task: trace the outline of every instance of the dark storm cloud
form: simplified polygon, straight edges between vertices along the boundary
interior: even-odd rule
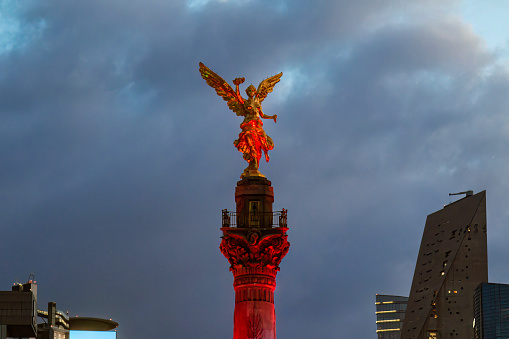
[[[198,61],[202,61],[228,81],[241,75],[255,85],[268,76],[283,71],[285,75],[263,104],[266,114],[278,114],[278,124],[269,121],[264,125],[276,144],[269,163],[260,166],[276,188],[275,209],[289,208],[291,249],[281,266],[277,293],[278,333],[281,338],[337,337],[364,338],[374,337],[373,304],[375,293],[407,294],[426,215],[448,203],[447,192],[488,189],[490,228],[503,238],[507,214],[503,208],[508,163],[505,156],[508,126],[507,107],[508,73],[465,22],[444,13],[444,2],[340,1],[213,1],[190,9],[190,2],[136,1],[63,1],[31,2],[8,14],[24,28],[16,37],[24,42],[0,55],[0,198],[3,259],[0,280],[6,290],[15,278],[36,272],[41,305],[50,300],[74,314],[113,318],[120,323],[119,337],[225,338],[231,335],[233,304],[232,278],[218,249],[221,208],[234,209],[234,185],[245,164],[231,142],[238,136],[240,120],[199,76]],[[490,249],[501,258],[508,253],[500,241],[490,239]],[[504,265],[490,254],[490,269]],[[498,282],[509,278],[497,272]]]

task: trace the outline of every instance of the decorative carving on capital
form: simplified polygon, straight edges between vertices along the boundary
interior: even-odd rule
[[[239,274],[235,279],[234,283],[234,287],[246,285],[264,285],[270,289],[274,290],[276,286],[276,282],[275,277],[277,271],[273,270],[267,275],[248,275],[250,274],[244,275]]]
[[[264,236],[257,230],[252,230],[244,236],[243,235],[230,233],[223,235],[220,249],[223,254],[228,260],[231,266],[230,270],[234,271],[237,267],[252,268],[259,268],[266,267],[279,271],[279,265],[284,257],[288,252],[290,244],[287,240],[287,235],[284,233],[269,234]]]
[[[247,238],[248,241],[251,246],[256,246],[260,237],[260,232],[255,230],[253,230],[248,233]]]

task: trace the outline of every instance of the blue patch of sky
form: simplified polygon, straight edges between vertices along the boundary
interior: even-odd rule
[[[2,0],[0,3],[0,55],[18,49],[25,47],[31,40],[40,36],[47,24],[44,20],[39,20],[35,22],[28,22],[23,19],[23,11],[30,5],[31,1],[26,1]]]
[[[116,332],[112,332],[92,331],[78,331],[72,330],[74,331],[70,331],[69,339],[116,339]]]
[[[278,92],[278,96],[272,96],[277,102],[281,103],[285,102],[295,91],[300,91],[301,89],[299,85],[307,82],[308,80],[305,74],[298,68],[288,68],[283,71],[283,77],[285,81],[283,81],[275,86]]]
[[[209,1],[210,0],[187,0],[187,4],[188,8],[198,10],[196,9],[200,9],[206,5]]]
[[[500,50],[505,50],[505,54],[509,57],[509,21],[508,17],[509,11],[509,1],[505,0],[466,0],[461,2],[461,12],[462,16],[466,22],[472,25],[474,32],[484,39],[489,49]]]
[[[211,3],[221,3],[226,4],[226,3],[239,5],[246,4],[253,0],[187,0],[186,3],[188,8],[192,10],[200,10],[204,8],[207,4]],[[271,1],[271,7],[277,11],[282,13],[287,12],[288,8],[287,2],[284,0],[277,0],[275,1]]]

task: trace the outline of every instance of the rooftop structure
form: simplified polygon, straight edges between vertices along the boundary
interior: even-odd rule
[[[39,317],[46,320],[45,322],[38,325],[37,339],[69,339],[69,317],[62,312],[57,310],[55,302],[48,302],[48,311],[37,311]]]
[[[11,291],[0,291],[0,339],[4,339],[8,337],[37,337],[37,286],[35,281],[31,280],[24,284],[14,284]]]

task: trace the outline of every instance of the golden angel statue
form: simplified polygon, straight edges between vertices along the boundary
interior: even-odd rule
[[[240,126],[241,132],[238,139],[234,141],[234,145],[239,151],[243,153],[243,157],[249,164],[241,176],[241,178],[249,176],[263,176],[258,169],[263,149],[267,163],[269,160],[268,151],[274,149],[274,144],[271,138],[264,132],[262,119],[260,118],[277,120],[277,115],[268,116],[263,113],[261,103],[273,89],[276,83],[280,81],[282,73],[275,75],[264,80],[259,85],[257,90],[252,84],[245,90],[249,98],[245,99],[240,95],[239,86],[246,80],[243,78],[236,78],[233,82],[236,87],[235,92],[230,85],[210,69],[200,62],[200,73],[207,84],[214,88],[219,96],[222,96],[227,103],[229,108],[239,116],[243,116],[244,119]]]

